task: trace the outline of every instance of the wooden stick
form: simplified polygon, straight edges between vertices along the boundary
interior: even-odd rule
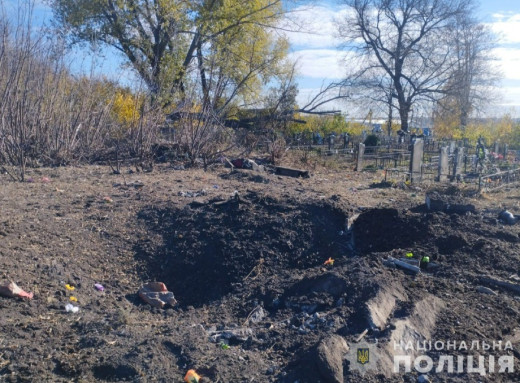
[[[359,335],[355,341],[357,343],[358,343],[364,338],[367,333],[368,333],[369,329],[368,328],[366,329]]]

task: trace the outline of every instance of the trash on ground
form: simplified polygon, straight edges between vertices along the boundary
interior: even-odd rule
[[[39,180],[43,183],[49,183],[52,181],[47,177],[43,177]]]
[[[75,306],[71,304],[67,304],[65,307],[66,312],[78,313],[77,312],[79,311],[79,307]]]
[[[518,217],[514,215],[510,212],[507,210],[503,210],[499,215],[499,219],[504,222],[510,225],[514,225],[518,220]]]
[[[333,260],[330,256],[329,259],[324,262],[324,265],[328,265],[332,266],[334,263],[334,258]]]
[[[294,169],[285,167],[278,167],[280,166],[276,167],[276,174],[285,176],[296,177],[296,178],[300,177],[305,178],[310,178],[309,171],[307,170]]]
[[[193,369],[189,369],[184,378],[184,381],[187,383],[198,383],[200,380],[201,379],[199,375]]]
[[[95,289],[99,291],[103,291],[105,290],[104,286],[98,283],[97,283],[93,285],[95,286],[93,287],[97,288]]]
[[[223,342],[219,342],[221,343],[219,345],[222,350],[228,350],[230,347],[227,343]]]
[[[194,198],[196,197],[203,196],[207,195],[207,191],[204,189],[202,189],[198,191],[179,191],[178,195],[182,197]]]
[[[421,270],[425,270],[427,269],[429,265],[430,259],[428,256],[423,256],[420,261],[420,268]]]
[[[392,265],[399,268],[409,271],[413,273],[418,273],[420,272],[420,268],[403,261],[396,259],[392,257],[388,257],[387,262],[384,263],[387,265]]]
[[[32,299],[33,297],[33,293],[29,293],[21,289],[16,283],[12,282],[9,283],[4,285],[0,285],[0,295],[8,297],[16,297]]]
[[[103,199],[104,202],[107,203],[113,203],[113,199],[109,198],[111,197],[105,196]]]
[[[227,161],[228,165],[230,163],[234,168],[241,169],[245,169],[259,171],[265,171],[265,169],[263,165],[259,165],[254,161],[250,159],[244,158],[238,158],[240,159],[235,159],[228,162]]]
[[[175,298],[173,293],[168,291],[166,285],[161,282],[151,282],[142,286],[139,290],[139,296],[147,303],[155,307],[162,308],[166,305],[174,306],[177,302]]]

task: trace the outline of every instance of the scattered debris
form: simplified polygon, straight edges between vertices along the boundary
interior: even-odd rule
[[[155,307],[162,308],[166,305],[174,306],[177,302],[175,298],[173,293],[168,291],[166,285],[161,282],[151,282],[142,286],[139,290],[139,296],[147,303]]]
[[[207,195],[207,191],[204,189],[202,189],[198,191],[179,191],[178,195],[182,197],[193,198]]]
[[[275,172],[276,174],[286,176],[294,177],[298,178],[299,177],[306,178],[310,178],[309,172],[308,170],[304,170],[294,169],[285,167],[281,167],[277,166]]]
[[[400,268],[414,273],[418,273],[420,272],[420,268],[403,261],[399,260],[396,259],[392,257],[388,257],[388,259],[387,260],[389,264],[392,264]]]
[[[369,330],[368,328],[366,329],[356,338],[355,342],[358,343],[365,337]]]
[[[69,300],[73,302],[77,302],[78,300],[76,297],[72,296],[71,297],[70,295]]]
[[[497,295],[497,293],[493,290],[489,288],[483,286],[479,286],[477,289],[478,292],[485,294],[493,295]]]
[[[266,313],[264,309],[260,306],[256,306],[251,312],[248,316],[245,322],[246,324],[249,323],[258,323],[262,321],[266,316]]]
[[[428,268],[430,261],[430,260],[429,256],[423,256],[420,260],[420,261],[419,265],[421,270],[426,270]]]
[[[229,329],[218,331],[209,331],[209,337],[210,341],[214,343],[219,343],[225,340],[229,341],[230,340],[237,342],[244,342],[253,335],[253,330],[248,327],[236,327],[238,328]]]
[[[197,383],[200,381],[201,377],[192,369],[189,369],[184,378],[184,381],[187,383]]]
[[[481,277],[481,282],[488,285],[497,286],[518,294],[520,294],[520,285],[507,282],[491,278],[483,277]]]
[[[33,293],[29,293],[21,289],[16,283],[12,282],[9,283],[4,285],[0,285],[0,295],[8,297],[16,297],[32,299],[33,297]]]
[[[52,181],[47,177],[43,177],[39,180],[43,183],[49,183]]]
[[[67,290],[71,291],[75,290],[75,287],[69,284],[66,284],[65,286]]]
[[[334,258],[333,260],[330,256],[329,259],[324,262],[324,265],[328,266],[327,265],[333,266],[334,262]]]
[[[79,311],[79,307],[75,306],[71,304],[67,304],[65,307],[66,312],[78,313],[77,312]]]
[[[131,182],[126,185],[129,187],[134,187],[136,189],[140,189],[144,187],[144,183],[138,180]]]
[[[228,344],[222,341],[221,341],[219,345],[222,350],[227,350],[231,347]]]
[[[104,202],[107,203],[112,203],[114,202],[113,199],[107,196],[106,195],[103,199]]]
[[[504,210],[499,213],[499,219],[504,222],[510,225],[514,225],[519,219],[519,217],[514,215],[510,212],[508,210]]]
[[[233,168],[242,169],[247,169],[257,171],[265,171],[265,169],[263,165],[259,165],[254,161],[250,159],[249,159],[239,158],[241,159],[236,159],[226,162],[229,164],[231,164]]]
[[[93,285],[95,286],[93,287],[97,288],[95,289],[99,291],[103,291],[105,290],[104,286],[98,283],[97,283]]]

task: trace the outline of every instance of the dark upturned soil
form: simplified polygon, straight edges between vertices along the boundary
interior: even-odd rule
[[[244,171],[230,175],[228,169],[176,171],[166,165],[149,174],[112,175],[107,167],[92,167],[32,170],[33,183],[12,183],[3,176],[0,192],[0,284],[11,280],[36,295],[32,301],[0,297],[0,382],[181,382],[187,370],[193,368],[202,376],[201,382],[325,382],[316,365],[315,350],[321,340],[338,333],[350,343],[370,325],[365,304],[383,288],[403,289],[409,301],[397,303],[386,331],[369,330],[365,340],[386,342],[394,320],[409,316],[411,306],[430,294],[446,302],[431,333],[434,339],[478,340],[511,340],[520,328],[520,300],[516,293],[491,286],[498,295],[487,295],[477,292],[484,276],[520,284],[520,225],[507,226],[496,218],[503,206],[518,214],[519,192],[515,189],[463,201],[477,205],[475,212],[464,214],[426,211],[423,203],[426,187],[373,189],[368,185],[380,181],[380,174],[355,174],[350,171],[315,170],[310,179],[303,180]],[[150,281],[163,281],[179,302],[175,307],[151,308],[136,295],[140,285]],[[387,257],[401,258],[410,250],[417,256],[427,255],[438,266],[416,276],[383,265]],[[438,381],[483,382],[520,382],[518,368],[514,373],[483,376],[477,374],[433,375]],[[390,376],[375,372],[362,377],[345,365],[345,380],[375,382],[416,382],[418,373]],[[64,308],[74,295],[79,313],[67,313]],[[347,232],[346,221],[358,213],[352,233]],[[96,291],[94,283],[101,283],[106,291]],[[333,265],[323,264],[329,258],[335,259]],[[75,287],[74,291],[66,290],[66,283]]]

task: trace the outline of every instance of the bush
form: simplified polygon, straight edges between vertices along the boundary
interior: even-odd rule
[[[371,134],[367,136],[364,142],[365,145],[368,146],[379,146],[380,142],[380,140],[378,136],[374,134]]]

